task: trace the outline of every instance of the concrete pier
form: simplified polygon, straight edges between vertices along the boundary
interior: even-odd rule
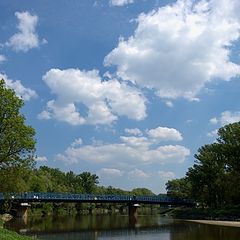
[[[25,220],[28,216],[28,209],[31,205],[28,203],[20,203],[20,204],[17,209],[17,214],[16,214],[18,218],[25,218]]]
[[[129,217],[135,217],[136,219],[137,215],[137,210],[139,206],[140,208],[140,205],[138,204],[130,204],[129,207]]]

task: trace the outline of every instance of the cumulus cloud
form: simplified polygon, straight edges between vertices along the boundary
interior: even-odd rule
[[[6,44],[6,45],[11,47],[16,51],[21,51],[26,52],[31,49],[39,46],[41,42],[38,37],[38,35],[36,31],[36,27],[38,22],[38,16],[30,14],[28,11],[24,11],[26,12],[16,12],[15,15],[17,18],[19,22],[17,26],[19,32],[13,35]],[[44,39],[42,42],[44,45],[47,41]]]
[[[158,173],[161,178],[165,180],[169,180],[175,178],[175,174],[173,172],[169,171],[159,171]]]
[[[211,132],[207,133],[207,136],[210,137],[217,137],[218,129],[214,129],[216,130],[212,130]]]
[[[215,117],[209,120],[210,123],[215,125],[216,124],[218,123],[218,119]]]
[[[152,129],[147,131],[149,137],[154,138],[160,141],[181,141],[183,139],[180,132],[177,130],[173,128],[161,127],[157,127],[159,128]]]
[[[119,170],[120,169],[110,168],[103,168],[98,172],[101,178],[102,177],[119,177],[123,175],[123,171]]]
[[[46,162],[48,160],[47,157],[43,156],[38,156],[36,159],[37,162]]]
[[[214,117],[208,121],[210,122],[210,123],[215,125],[217,124],[221,126],[221,127],[225,125],[233,123],[238,122],[240,121],[240,113],[239,111],[233,112],[229,111],[225,111],[223,112],[222,112],[220,117]],[[218,129],[215,129],[208,133],[207,132],[207,136],[212,137],[217,137]]]
[[[79,139],[75,139],[73,143],[71,145],[72,147],[76,147],[82,145],[83,142],[81,138],[77,138]]]
[[[221,113],[221,118],[220,116],[219,122],[220,122],[222,126],[228,124],[236,122],[239,122],[240,120],[240,113],[239,111],[235,112],[227,111],[225,111]]]
[[[0,64],[6,61],[7,61],[7,59],[4,55],[0,55]]]
[[[226,111],[222,112],[220,117],[219,118],[215,117],[211,119],[210,118],[210,123],[213,124],[220,124],[221,126],[225,126],[224,125],[236,122],[239,122],[240,120],[240,113],[239,111],[233,112],[229,111]]]
[[[122,6],[132,3],[134,3],[134,0],[110,0],[109,3],[110,5],[115,6]]]
[[[71,146],[66,149],[63,153],[57,155],[56,158],[65,162],[69,164],[78,163],[85,161],[95,164],[114,164],[114,166],[125,167],[154,164],[180,163],[184,161],[190,155],[190,151],[186,147],[179,145],[161,145],[154,140],[146,134],[146,136],[139,137],[133,136],[121,136],[119,142],[110,144],[106,143],[94,143],[90,145],[83,145],[75,147]]]
[[[239,40],[240,32],[240,5],[238,0],[216,0],[204,1],[178,0],[176,3],[162,7],[149,13],[140,15],[137,19],[137,27],[133,35],[126,39],[120,39],[117,47],[110,52],[105,58],[104,62],[106,66],[117,65],[117,73],[123,80],[130,81],[144,87],[155,90],[157,95],[166,99],[174,99],[179,97],[183,97],[192,100],[197,99],[197,95],[207,84],[215,79],[229,80],[240,74],[240,66],[230,60],[231,48],[234,43]]]
[[[17,95],[18,96],[24,100],[27,101],[31,99],[32,98],[37,97],[37,93],[33,90],[29,88],[24,87],[19,79],[15,81],[9,78],[8,77],[7,75],[3,74],[0,73],[0,79],[4,79],[5,82],[7,86],[8,87],[14,90]]]
[[[102,80],[97,70],[87,71],[76,69],[68,69],[64,70],[56,69],[50,69],[43,77],[43,79],[53,93],[57,96],[56,100],[50,100],[43,112],[39,114],[39,119],[50,119],[52,118],[69,123],[73,125],[90,124],[110,124],[117,120],[119,116],[126,116],[130,119],[141,120],[146,117],[146,111],[145,98],[136,88],[128,86],[126,83],[121,83],[115,79],[111,79],[107,81]]]
[[[128,177],[131,178],[135,179],[136,178],[140,178],[142,179],[150,177],[150,175],[146,173],[142,170],[138,169],[135,169],[133,170],[128,173]]]
[[[141,130],[137,128],[131,129],[126,128],[124,131],[128,134],[136,135],[137,136],[141,136],[142,134]]]

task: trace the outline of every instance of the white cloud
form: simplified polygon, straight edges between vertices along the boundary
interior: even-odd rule
[[[36,33],[36,28],[38,21],[38,16],[34,15],[32,15],[27,11],[23,12],[16,12],[15,15],[18,19],[19,23],[17,27],[19,31],[19,32],[13,35],[6,44],[6,45],[11,47],[16,51],[21,51],[26,52],[31,49],[37,47],[41,44],[40,43],[37,32]],[[44,45],[46,42],[45,38],[42,42]]]
[[[52,118],[61,119],[61,120],[64,119],[64,121],[72,125],[80,125],[85,123],[85,119],[82,117],[81,117],[74,104],[74,103],[59,104],[55,102],[57,101],[52,100],[47,103],[47,105],[46,110],[45,110],[38,115],[38,118],[41,119],[47,120]]]
[[[76,147],[82,145],[83,142],[81,138],[77,138],[79,139],[75,139],[73,143],[71,145],[72,147]]]
[[[151,146],[151,142],[145,137],[141,137],[129,136],[121,136],[120,139],[129,146],[136,148],[145,148],[145,149],[149,147],[150,144]]]
[[[123,175],[123,171],[119,170],[120,169],[110,168],[103,168],[98,172],[101,177],[119,177]]]
[[[161,127],[157,127],[159,128],[152,129],[147,131],[147,134],[152,138],[154,138],[160,141],[181,141],[183,139],[180,132],[177,130],[173,128]]]
[[[134,3],[134,0],[110,0],[109,3],[110,5],[115,6],[122,6],[132,3]]]
[[[167,171],[159,171],[158,173],[162,179],[169,180],[175,178],[175,174],[173,172],[169,171],[165,172]]]
[[[216,124],[218,123],[218,119],[215,117],[209,120],[210,123],[215,125]]]
[[[51,119],[51,115],[50,112],[49,112],[45,110],[43,111],[40,113],[39,113],[37,117],[39,118],[37,119],[43,120],[47,120]]]
[[[207,136],[210,137],[217,137],[218,129],[214,129],[216,130],[212,130],[211,132],[207,133]]]
[[[139,169],[135,169],[131,171],[128,173],[129,178],[133,178],[133,179],[137,178],[141,178],[142,179],[150,177],[150,175]]]
[[[23,100],[27,101],[31,99],[32,98],[37,97],[37,95],[35,91],[29,88],[25,88],[22,84],[20,80],[17,80],[15,81],[11,79],[9,79],[7,75],[3,74],[0,73],[0,79],[4,79],[7,87],[8,87],[14,90],[17,95],[18,96],[22,98]]]
[[[127,84],[118,82],[117,80],[111,79],[107,81],[102,81],[97,70],[87,71],[82,71],[78,69],[66,69],[68,70],[50,69],[42,78],[51,90],[53,94],[57,95],[57,99],[49,101],[44,111],[38,117],[44,119],[54,118],[60,121],[64,121],[73,125],[90,124],[110,124],[118,119],[118,116],[126,116],[131,119],[138,120],[143,120],[146,116],[145,97],[136,89],[127,85]],[[80,104],[87,108],[87,114],[81,114],[82,110],[77,106]]]
[[[0,55],[0,64],[6,61],[7,61],[7,59],[4,55]]]
[[[174,106],[172,102],[173,101],[165,101],[166,106],[170,107],[171,108]]]
[[[236,122],[239,122],[240,120],[240,111],[233,112],[229,111],[226,111],[222,112],[220,117],[219,118],[215,117],[211,119],[210,118],[210,123],[212,124],[216,124],[220,123],[221,126],[225,126],[224,125]]]
[[[37,162],[46,162],[48,160],[47,157],[43,156],[38,156],[36,159]]]
[[[90,145],[83,145],[75,147],[71,146],[66,149],[63,154],[58,154],[56,158],[65,162],[68,164],[79,163],[83,161],[88,162],[94,164],[112,164],[119,167],[126,167],[143,165],[156,164],[179,163],[183,162],[190,155],[190,151],[186,147],[178,145],[160,145],[147,136],[140,137],[132,136],[121,136],[119,142],[110,144],[106,143],[98,143]]]
[[[137,128],[131,129],[126,128],[124,131],[128,134],[136,135],[137,136],[141,136],[142,134],[141,130]]]
[[[150,88],[155,90],[158,96],[165,98],[174,99],[178,97],[183,97],[192,100],[196,99],[197,94],[204,88],[206,84],[217,78],[224,80],[228,80],[240,74],[240,66],[230,61],[231,51],[231,46],[239,39],[240,19],[239,15],[240,9],[240,5],[238,0],[216,0],[204,1],[179,0],[174,4],[165,6],[158,9],[147,14],[141,14],[137,20],[138,25],[133,35],[126,40],[121,38],[117,47],[106,56],[104,61],[106,66],[117,65],[117,75],[125,80],[130,81],[144,87]]]
[[[209,120],[211,124],[220,124],[221,127],[225,125],[233,123],[238,122],[240,121],[240,111],[233,112],[229,111],[226,111],[222,112],[220,117],[219,118],[215,117]],[[207,132],[207,136],[210,137],[217,137],[218,129],[215,129],[208,133]]]
[[[235,112],[225,111],[226,112],[222,112],[221,115],[220,119],[219,120],[222,126],[228,124],[236,122],[239,122],[240,120],[240,113],[239,111]]]

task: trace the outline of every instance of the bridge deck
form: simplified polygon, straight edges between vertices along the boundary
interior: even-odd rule
[[[173,198],[166,195],[162,196],[144,196],[122,195],[109,195],[87,194],[63,193],[53,193],[33,192],[28,193],[10,193],[6,194],[0,193],[0,201],[7,199],[15,200],[21,202],[79,202],[112,203],[132,203],[155,204],[178,205],[194,205],[194,202],[190,200],[177,198]]]

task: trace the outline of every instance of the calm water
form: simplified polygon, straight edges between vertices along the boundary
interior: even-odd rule
[[[50,217],[46,218],[38,218],[30,219],[26,222],[20,220],[9,222],[6,227],[17,231],[23,234],[30,235],[42,240],[105,240],[109,239],[120,240],[191,240],[240,240],[240,228],[215,226],[195,223],[190,223],[183,221],[175,220],[159,216],[140,216],[136,219],[131,219],[127,216],[113,216],[106,215],[102,216],[61,217],[55,218]]]

